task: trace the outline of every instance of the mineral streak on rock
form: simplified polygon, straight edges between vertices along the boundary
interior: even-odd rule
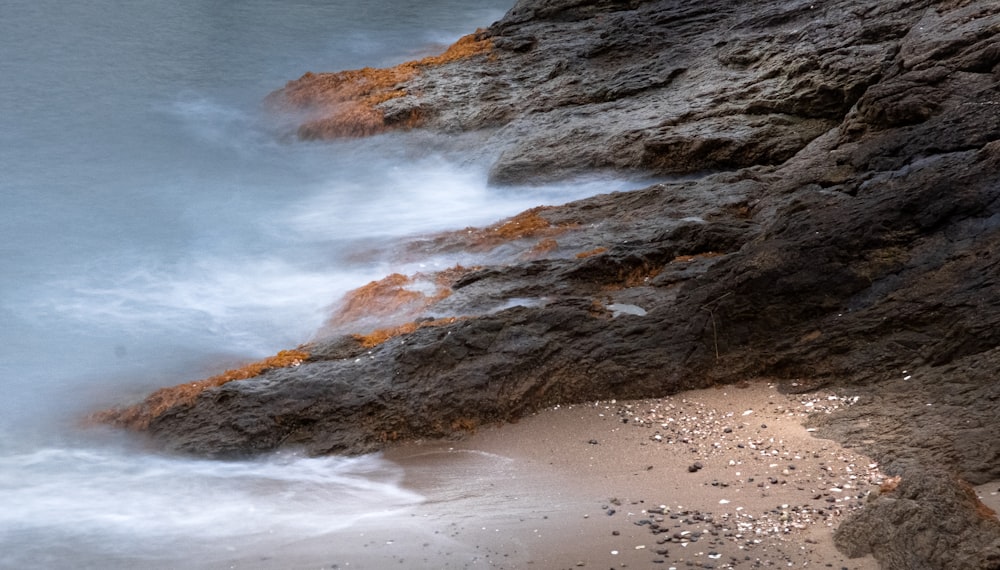
[[[370,342],[347,335],[314,342],[303,364],[199,391],[192,401],[141,423],[170,450],[217,456],[256,453],[294,444],[314,453],[370,452],[398,439],[450,436],[458,427],[510,420],[550,404],[659,396],[714,384],[769,377],[791,392],[850,385],[856,405],[810,419],[818,434],[860,448],[900,483],[843,526],[837,542],[846,552],[871,553],[886,568],[1000,568],[1000,525],[971,500],[958,480],[976,484],[1000,480],[1000,278],[1000,4],[991,0],[678,1],[670,0],[521,0],[503,19],[474,37],[484,54],[422,67],[412,76],[375,81],[385,92],[352,87],[382,118],[361,134],[419,115],[421,127],[442,132],[480,131],[497,182],[535,182],[595,169],[640,170],[701,176],[528,212],[491,229],[413,240],[411,252],[462,249],[484,256],[481,266],[457,276],[434,312],[466,318]],[[334,109],[343,100],[302,94],[302,104]],[[282,91],[288,97],[326,83],[309,78]],[[608,310],[611,305],[640,307],[631,314]],[[329,84],[352,83],[332,75]]]

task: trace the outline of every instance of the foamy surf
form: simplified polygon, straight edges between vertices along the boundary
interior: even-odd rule
[[[94,449],[43,448],[29,453],[0,456],[0,555],[0,567],[28,567],[69,543],[109,559],[135,557],[155,560],[174,557],[178,550],[203,556],[229,555],[238,544],[252,539],[256,546],[289,542],[349,528],[361,521],[396,516],[422,501],[422,497],[401,487],[402,469],[378,456],[309,458],[286,453],[249,461],[215,461],[167,457],[114,448]]]

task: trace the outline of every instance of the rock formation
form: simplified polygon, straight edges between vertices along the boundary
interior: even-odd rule
[[[401,128],[480,133],[483,148],[496,157],[490,175],[496,183],[542,181],[600,169],[693,175],[690,179],[534,211],[520,221],[533,229],[490,240],[498,228],[413,239],[410,251],[432,253],[462,248],[485,252],[482,265],[428,278],[447,289],[419,308],[419,317],[378,344],[338,333],[305,348],[309,358],[296,367],[271,368],[254,378],[214,386],[150,419],[147,432],[172,450],[224,457],[298,445],[313,453],[360,453],[406,438],[447,436],[486,422],[502,422],[555,402],[652,396],[747,378],[779,378],[790,391],[850,384],[861,397],[858,405],[823,419],[819,433],[862,448],[902,481],[838,531],[839,544],[848,552],[873,554],[887,568],[1000,568],[1000,522],[981,511],[962,486],[1000,479],[1000,6],[989,0],[845,0],[826,2],[759,0],[521,0],[502,20],[471,37],[448,58],[414,63],[382,96],[353,88],[343,95],[343,75],[308,74],[270,97],[273,106],[311,111],[298,132],[306,137],[355,136]],[[364,105],[363,127],[351,128],[327,103]]]

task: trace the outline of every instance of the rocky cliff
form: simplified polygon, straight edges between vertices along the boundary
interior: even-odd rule
[[[253,453],[293,444],[318,454],[371,451],[398,439],[445,436],[487,422],[506,421],[552,403],[661,395],[693,387],[764,377],[781,380],[789,391],[850,384],[862,395],[858,404],[818,422],[819,433],[862,448],[902,481],[838,531],[840,547],[857,555],[872,552],[885,568],[1000,568],[1000,524],[965,488],[1000,478],[1000,6],[989,0],[838,1],[521,0],[501,21],[461,41],[444,55],[386,70],[308,74],[268,98],[273,108],[308,112],[298,134],[305,138],[361,136],[414,127],[448,133],[475,133],[484,153],[494,157],[493,182],[536,182],[599,170],[691,175],[688,179],[527,212],[493,227],[415,239],[405,247],[418,254],[457,250],[482,252],[482,264],[425,276],[396,276],[357,291],[332,318],[328,337],[305,347],[293,366],[268,367],[251,379],[221,383],[174,400],[168,392],[128,410],[104,414],[104,421],[141,427],[171,450],[219,456]],[[371,334],[343,335],[369,308],[389,305],[409,315],[407,323]],[[407,285],[422,279],[438,292],[422,294]]]

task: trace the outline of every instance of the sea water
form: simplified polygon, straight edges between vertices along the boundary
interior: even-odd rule
[[[303,143],[285,135],[261,104],[268,93],[304,73],[389,65],[437,52],[462,35],[501,18],[511,0],[384,0],[107,1],[4,0],[0,12],[0,568],[188,567],[186,560],[223,560],[247,548],[281,544],[406,511],[423,498],[401,487],[401,468],[377,456],[310,458],[284,453],[248,461],[222,462],[164,455],[123,433],[81,427],[81,418],[102,407],[134,401],[156,388],[203,377],[308,341],[325,320],[327,308],[346,291],[400,269],[392,260],[357,254],[367,246],[429,232],[486,224],[540,203],[558,203],[597,191],[593,186],[571,185],[527,189],[489,187],[484,160],[422,151],[428,146],[404,133],[346,142]]]

